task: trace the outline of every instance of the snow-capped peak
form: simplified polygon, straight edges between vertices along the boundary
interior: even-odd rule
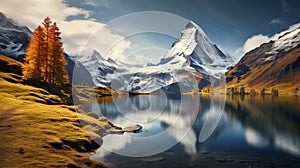
[[[76,61],[78,61],[82,63],[89,62],[98,62],[100,60],[104,59],[104,57],[100,55],[100,53],[93,49],[85,48],[81,50],[80,54],[79,54],[73,58]]]
[[[184,30],[182,30],[177,40],[173,44],[172,46],[162,58],[159,64],[142,67],[142,66],[132,65],[111,59],[103,59],[105,58],[94,55],[101,55],[95,52],[85,55],[86,61],[81,60],[82,64],[88,69],[92,76],[94,81],[98,85],[104,85],[113,87],[115,89],[121,89],[125,88],[132,90],[143,92],[152,92],[163,88],[168,90],[180,82],[184,88],[188,91],[196,88],[195,83],[191,82],[189,76],[186,74],[197,74],[200,78],[199,73],[202,75],[204,83],[208,83],[210,77],[208,76],[219,77],[223,74],[224,75],[227,67],[233,64],[233,60],[229,55],[225,54],[215,45],[211,43],[202,29],[198,25],[191,21],[187,23],[187,24]]]
[[[32,32],[25,26],[21,25],[17,23],[13,20],[12,19],[7,17],[2,13],[0,11],[0,29],[3,30],[9,31],[7,30],[18,32],[25,33],[30,37],[32,37]]]
[[[296,29],[281,36],[276,40],[275,41],[272,48],[272,53],[276,53],[280,51],[288,51],[293,48],[298,47],[296,46],[300,44],[300,27]]]
[[[27,46],[27,45],[32,37],[32,33],[31,32],[26,26],[22,26],[18,24],[11,19],[6,17],[3,13],[0,12],[0,53],[13,58],[19,61],[23,61],[23,60]]]
[[[186,29],[193,28],[197,30],[197,35],[200,35],[204,40],[208,41],[207,35],[205,33],[197,24],[192,21],[189,21],[187,25],[186,24]]]
[[[181,31],[180,37],[178,39],[173,45],[172,47],[161,60],[160,65],[166,65],[174,67],[174,64],[176,64],[177,68],[192,67],[199,72],[204,73],[208,75],[216,77],[220,77],[226,71],[226,67],[233,65],[234,59],[228,55],[223,53],[217,46],[211,43],[202,29],[198,25],[191,21],[187,24],[185,29]]]
[[[183,56],[187,56],[191,54],[195,48],[197,44],[195,39],[197,31],[197,28],[193,26],[190,25],[193,25],[189,23],[186,28],[186,29],[181,32],[180,38],[176,41],[171,49],[164,55],[163,60],[165,60],[170,59],[170,58],[175,56],[176,55]]]

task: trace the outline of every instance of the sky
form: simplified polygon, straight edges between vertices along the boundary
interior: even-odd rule
[[[123,30],[141,26],[139,25],[122,24],[111,26],[107,26],[112,22],[134,12],[153,11],[165,12],[183,17],[187,20],[191,20],[200,26],[206,34],[212,43],[216,44],[224,51],[238,58],[239,58],[245,53],[265,42],[276,39],[284,30],[291,30],[300,26],[300,1],[296,0],[187,0],[84,0],[25,0],[21,1],[17,0],[0,0],[0,11],[12,18],[19,23],[27,26],[32,30],[38,26],[47,15],[57,23],[61,30],[65,49],[68,54],[75,55],[80,55],[80,51],[90,43],[92,48],[98,50],[104,56],[122,60],[130,58],[133,63],[143,63],[147,62],[156,63],[164,52],[169,48],[179,35],[183,25],[179,25],[175,32],[176,36],[170,36],[158,33],[151,33],[138,34],[131,36]],[[147,55],[149,48],[155,48],[155,56]],[[90,36],[94,36],[98,30],[97,38],[90,38]],[[112,45],[114,45],[113,50],[107,52]],[[154,21],[161,19],[158,16]],[[141,52],[144,48],[146,52]],[[146,25],[147,20],[143,21]],[[175,27],[170,25],[169,28]]]

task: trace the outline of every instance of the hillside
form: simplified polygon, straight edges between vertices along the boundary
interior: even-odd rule
[[[256,91],[254,92],[260,93],[264,88],[267,92],[271,93],[273,89],[278,90],[279,94],[296,94],[300,86],[300,28],[299,28],[291,32],[285,34],[275,41],[271,41],[268,43],[263,44],[259,47],[245,54],[245,56],[230,70],[226,74],[227,88],[234,88],[237,92],[241,87],[245,87],[247,93],[252,89]]]
[[[77,113],[74,106],[63,105],[62,97],[52,94],[44,89],[31,86],[25,84],[21,77],[21,69],[22,63],[16,61],[4,56],[0,55],[0,105],[0,141],[0,159],[1,167],[11,168],[16,167],[107,167],[104,163],[93,161],[89,159],[88,153],[97,149],[102,141],[101,137],[107,133],[105,130],[111,127],[106,119],[93,115],[93,117],[89,116],[84,113]],[[81,121],[90,126],[89,122],[94,124],[91,128],[91,132],[87,132],[82,128]],[[91,139],[89,135],[94,135],[93,139],[97,141],[97,143]]]

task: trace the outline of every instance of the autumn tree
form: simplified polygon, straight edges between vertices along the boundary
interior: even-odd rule
[[[49,17],[47,17],[44,19],[43,26],[45,35],[44,39],[45,43],[44,42],[45,48],[44,47],[46,53],[47,53],[43,59],[45,64],[44,67],[45,68],[44,71],[45,71],[44,76],[44,82],[53,84],[50,81],[50,73],[51,73],[49,68],[49,64],[53,63],[50,60],[51,58],[50,53],[51,55],[50,44],[50,30],[52,21],[51,21]]]
[[[45,48],[44,39],[45,35],[42,27],[40,26],[39,26],[34,30],[33,34],[33,38],[30,42],[26,51],[25,64],[23,68],[23,78],[26,79],[35,79],[39,81],[42,81],[43,79],[44,70],[43,69],[43,62],[45,61],[41,60],[48,54],[45,51],[44,46]]]
[[[25,64],[23,70],[23,78],[29,80],[27,79],[35,80],[52,84],[58,85],[68,83],[68,77],[67,72],[65,68],[66,62],[64,56],[63,44],[61,41],[59,29],[56,24],[57,23],[52,23],[49,17],[46,17],[43,23],[43,27],[39,26],[35,29],[33,34],[33,38],[30,42],[28,47],[26,51]]]
[[[48,53],[49,53],[48,57],[49,59],[49,63],[48,67],[50,76],[48,78],[49,81],[48,82],[52,84],[56,84],[67,83],[68,81],[68,76],[67,72],[65,68],[66,62],[64,56],[64,51],[62,47],[63,45],[61,41],[59,29],[56,24],[55,22],[51,27],[49,31],[50,32],[49,41],[49,49],[50,49]]]

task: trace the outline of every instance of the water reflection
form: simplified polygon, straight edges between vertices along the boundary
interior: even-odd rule
[[[299,135],[300,131],[300,110],[298,107],[299,101],[298,97],[284,97],[262,96],[258,96],[252,97],[248,96],[244,97],[236,96],[227,99],[226,104],[226,111],[230,114],[235,117],[244,125],[245,129],[245,137],[249,145],[252,145],[256,147],[273,147],[295,155],[300,155],[300,139]]]
[[[183,153],[188,154],[187,163],[192,160],[196,160],[202,157],[203,152],[225,152],[233,155],[258,157],[256,159],[266,160],[270,158],[280,161],[286,159],[288,160],[290,155],[299,159],[300,153],[300,109],[297,107],[300,101],[297,97],[247,96],[231,96],[226,98],[224,109],[224,114],[220,113],[220,109],[223,108],[220,100],[216,99],[216,103],[212,103],[210,96],[192,97],[194,96],[185,96],[180,99],[174,99],[161,95],[150,95],[146,96],[138,96],[115,99],[115,103],[107,103],[93,104],[92,111],[99,111],[99,115],[103,115],[110,119],[113,123],[123,126],[127,126],[139,123],[145,128],[140,134],[109,135],[105,137],[103,145],[92,158],[102,160],[113,155],[111,152],[115,152],[121,154],[135,154],[143,156],[145,150],[148,154],[167,151],[178,151],[174,153],[173,163],[177,161],[175,155]],[[212,135],[204,143],[201,139],[201,131],[205,126],[205,122],[217,117],[221,114],[222,115]],[[118,159],[122,160],[122,156],[118,156]],[[143,142],[138,138],[144,138]],[[179,144],[175,145],[178,140]]]
[[[163,152],[173,146],[180,141],[185,147],[185,151],[192,154],[196,154],[196,143],[197,139],[195,134],[193,131],[189,131],[192,127],[197,115],[199,107],[199,99],[197,97],[187,96],[183,96],[179,99],[175,98],[175,99],[169,97],[165,95],[150,95],[148,96],[136,96],[125,98],[115,99],[115,103],[108,103],[94,104],[92,107],[92,111],[97,111],[108,118],[112,122],[122,126],[128,126],[136,124],[139,124],[143,126],[142,132],[138,134],[126,134],[122,136],[116,135],[109,135],[104,138],[103,148],[113,152],[127,156],[151,156],[151,155]]]

